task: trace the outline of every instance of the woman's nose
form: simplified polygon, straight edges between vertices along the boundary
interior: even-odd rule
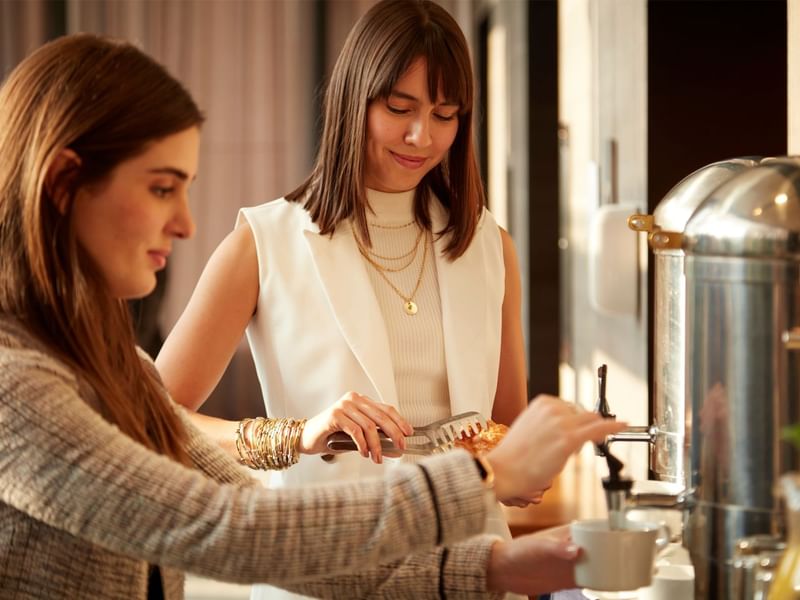
[[[183,239],[191,238],[194,235],[196,227],[189,206],[188,199],[184,199],[179,205],[169,225],[171,234],[176,237]]]
[[[405,143],[416,147],[426,147],[431,144],[430,127],[429,119],[426,117],[421,117],[411,121],[405,137]]]

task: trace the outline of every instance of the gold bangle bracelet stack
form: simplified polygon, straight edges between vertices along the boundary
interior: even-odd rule
[[[282,470],[294,465],[299,459],[299,445],[301,436],[306,423],[306,419],[301,420],[289,419],[274,419],[260,417],[256,418],[246,418],[239,422],[236,433],[235,443],[240,463],[252,469],[267,470]]]

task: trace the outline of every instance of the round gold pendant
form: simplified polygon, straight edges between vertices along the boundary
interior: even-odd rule
[[[409,315],[414,315],[418,312],[418,308],[415,302],[408,300],[404,305],[405,312]]]

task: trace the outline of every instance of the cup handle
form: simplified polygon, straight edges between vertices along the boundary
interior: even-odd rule
[[[656,538],[656,546],[657,552],[663,551],[669,544],[672,538],[672,533],[670,528],[667,523],[662,521],[659,524],[658,530],[659,532]]]

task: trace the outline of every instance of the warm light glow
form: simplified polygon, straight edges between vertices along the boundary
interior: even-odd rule
[[[508,120],[507,75],[507,65],[506,54],[507,48],[506,31],[502,26],[496,25],[489,31],[488,42],[488,116],[488,192],[489,208],[500,226],[508,229],[508,197],[509,163],[507,154],[509,145],[508,133],[511,128]]]
[[[775,204],[779,205],[783,205],[787,203],[788,199],[788,198],[787,194],[783,193],[776,195],[775,200]]]
[[[763,213],[763,209],[760,207],[753,209],[753,216],[759,216]]]

